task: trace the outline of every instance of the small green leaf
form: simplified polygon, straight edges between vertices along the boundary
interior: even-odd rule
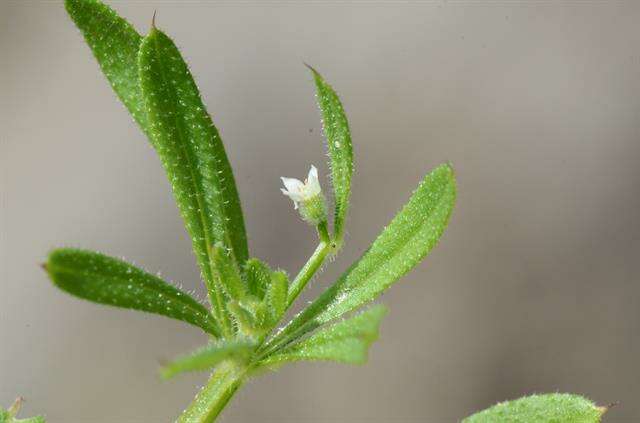
[[[245,284],[240,275],[237,265],[233,259],[229,250],[220,243],[211,247],[211,255],[216,271],[215,277],[216,282],[229,298],[236,300],[244,298],[247,293]]]
[[[511,401],[500,403],[464,419],[461,423],[494,423],[498,422],[515,423],[599,423],[603,414],[607,411],[607,407],[598,407],[594,403],[583,397],[571,394],[545,394],[543,395],[534,395]]]
[[[271,274],[272,272],[268,265],[256,258],[251,258],[246,262],[245,269],[245,276],[247,283],[249,292],[257,297],[261,299],[263,298],[271,280]]]
[[[265,302],[252,295],[247,295],[245,298],[239,301],[239,306],[248,312],[251,316],[252,326],[254,329],[254,335],[258,335],[263,334],[264,330],[264,324],[266,319],[267,309]]]
[[[268,316],[267,326],[271,326],[276,325],[286,310],[287,304],[287,298],[289,286],[289,280],[287,274],[282,271],[277,271],[272,273],[271,278],[271,282],[266,292],[265,299]]]
[[[364,364],[367,359],[369,346],[378,338],[378,331],[381,320],[387,312],[386,306],[377,305],[355,316],[321,329],[307,338],[288,346],[263,360],[261,364],[268,365],[279,364],[285,362],[307,360],[316,360],[333,361],[352,364]]]
[[[115,92],[144,132],[148,133],[146,114],[141,90],[138,81],[138,52],[142,38],[130,24],[122,18],[112,9],[98,0],[66,0],[65,4],[67,12],[80,30],[98,62],[104,74]]]
[[[98,303],[159,314],[192,324],[215,336],[219,336],[219,332],[213,319],[207,309],[190,296],[157,277],[123,261],[99,253],[83,250],[63,248],[55,250],[49,254],[45,269],[56,286],[72,295]]]
[[[187,228],[193,240],[193,247],[208,286],[213,308],[218,308],[221,301],[216,295],[213,277],[212,261],[209,255],[209,247],[219,242],[231,251],[235,262],[242,266],[248,257],[246,235],[241,207],[231,167],[227,158],[221,139],[206,110],[194,81],[180,53],[172,40],[159,30],[153,28],[141,44],[138,60],[140,80],[150,127],[151,139],[161,159],[172,186],[174,194]],[[221,310],[217,310],[216,315],[220,318]]]
[[[173,377],[178,374],[191,371],[201,371],[211,369],[223,361],[231,359],[244,361],[248,359],[252,353],[255,347],[254,343],[243,340],[233,340],[231,341],[215,341],[188,354],[178,358],[161,369],[161,374],[164,379],[168,379]]]
[[[348,210],[351,187],[351,180],[353,172],[353,152],[349,127],[343,107],[337,94],[315,69],[307,65],[312,72],[315,80],[317,91],[317,99],[322,115],[324,132],[326,137],[329,154],[335,205],[334,218],[334,235],[336,243],[340,246],[344,233],[344,226]]]
[[[270,341],[263,351],[270,351],[281,346],[319,326],[372,300],[410,270],[424,258],[437,243],[447,224],[455,202],[456,190],[453,169],[448,165],[441,165],[434,170],[421,182],[409,201],[384,230],[360,259],[351,266],[336,282],[308,307],[294,318],[283,330]]]
[[[249,309],[245,308],[236,300],[227,302],[227,308],[236,328],[237,332],[248,338],[253,338],[259,335],[256,330],[257,325],[254,316]]]

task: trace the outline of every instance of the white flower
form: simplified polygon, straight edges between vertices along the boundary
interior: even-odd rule
[[[298,205],[317,196],[321,193],[321,189],[318,178],[318,172],[315,166],[311,165],[311,166],[307,179],[303,182],[294,178],[281,177],[283,183],[286,189],[281,189],[284,195],[288,196],[294,203],[294,208],[298,210]]]

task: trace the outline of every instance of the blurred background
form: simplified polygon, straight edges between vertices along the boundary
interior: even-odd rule
[[[630,1],[283,1],[156,1],[113,1],[109,3],[144,33],[156,9],[158,26],[173,37],[190,64],[211,113],[223,136],[241,193],[252,254],[295,274],[316,245],[315,236],[280,192],[280,176],[304,177],[311,163],[318,165],[326,187],[327,164],[312,78],[302,61],[314,65],[339,92],[350,120],[356,161],[347,243],[341,255],[313,283],[303,300],[316,296],[356,259],[408,198],[422,176],[439,163],[451,161],[457,170],[459,198],[450,226],[430,257],[382,297],[390,309],[366,366],[352,367],[329,363],[293,365],[251,381],[224,412],[223,422],[452,422],[498,401],[536,392],[570,391],[583,394],[602,404],[622,402],[608,414],[606,422],[640,421],[640,264],[639,183],[640,177],[640,2]],[[54,289],[38,266],[52,246],[80,246],[123,257],[205,296],[187,236],[157,157],[108,86],[78,31],[66,15],[61,1],[2,0],[0,4],[1,180],[0,403],[7,407],[18,394],[27,398],[24,416],[43,412],[51,423],[172,421],[207,378],[197,373],[163,383],[157,375],[158,363],[206,342],[198,330],[168,319],[83,302]]]

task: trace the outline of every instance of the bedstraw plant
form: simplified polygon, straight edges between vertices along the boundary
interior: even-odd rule
[[[66,0],[66,9],[87,42],[111,86],[153,146],[165,170],[192,245],[209,300],[206,306],[170,283],[127,262],[97,252],[68,248],[53,249],[43,266],[55,286],[68,293],[93,302],[163,315],[199,327],[205,336],[203,346],[172,361],[161,369],[162,378],[170,378],[187,371],[211,371],[211,377],[176,421],[200,423],[214,421],[235,394],[250,377],[290,362],[322,360],[353,364],[365,363],[370,344],[378,338],[378,326],[388,310],[382,305],[371,304],[383,291],[418,264],[438,242],[452,213],[456,196],[456,181],[450,164],[438,166],[421,180],[408,201],[364,253],[331,286],[287,323],[283,317],[328,257],[337,255],[343,245],[354,167],[352,143],[348,123],[338,95],[315,69],[308,67],[315,83],[330,162],[332,214],[322,189],[317,169],[312,165],[305,181],[282,177],[282,193],[290,198],[303,219],[318,232],[318,246],[292,280],[284,270],[276,269],[250,254],[241,205],[232,169],[219,134],[204,105],[194,79],[174,42],[153,23],[147,35],[141,35],[109,7],[97,0]],[[464,420],[469,423],[496,421],[541,421],[597,422],[604,410],[578,396],[554,394],[504,403]],[[0,422],[39,421],[15,419],[19,404],[0,414]],[[572,418],[564,421],[557,410]]]

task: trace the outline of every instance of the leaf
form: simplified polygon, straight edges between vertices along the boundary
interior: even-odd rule
[[[55,285],[59,288],[75,296],[95,302],[129,309],[133,309],[162,315],[192,324],[215,336],[219,336],[219,330],[207,309],[190,296],[157,277],[123,261],[99,253],[83,250],[66,248],[55,250],[49,254],[45,269]]]
[[[143,39],[131,25],[108,6],[97,0],[66,0],[65,4],[67,12],[80,30],[98,62],[104,74],[119,98],[145,133],[149,133],[142,94],[138,81],[138,66],[137,61],[139,47]]]
[[[277,324],[282,316],[285,312],[287,307],[287,299],[289,284],[289,280],[287,274],[282,271],[277,271],[272,273],[271,282],[266,292],[265,299],[268,316],[267,325],[271,327]]]
[[[334,224],[335,242],[340,246],[344,233],[344,226],[348,209],[351,186],[351,180],[353,172],[353,152],[349,127],[343,107],[337,94],[315,69],[307,65],[313,74],[317,90],[317,99],[322,115],[324,132],[326,137],[329,154],[335,205],[334,218]]]
[[[15,417],[19,412],[23,402],[23,399],[19,397],[15,401],[10,408],[6,410],[0,407],[0,423],[45,423],[45,419],[41,416],[31,417],[32,418],[19,419]]]
[[[355,316],[322,329],[305,339],[289,346],[264,359],[261,364],[268,365],[279,364],[285,362],[308,360],[316,360],[333,361],[351,364],[361,364],[366,363],[369,347],[378,337],[378,331],[381,320],[387,312],[387,308],[381,305],[377,305]]]
[[[218,243],[211,247],[211,255],[216,271],[215,277],[217,282],[228,297],[234,300],[239,300],[245,297],[246,293],[246,288],[238,269],[237,265],[231,256],[231,252],[224,247],[221,243]]]
[[[248,289],[250,293],[261,299],[263,298],[271,280],[271,274],[272,272],[268,265],[256,258],[250,258],[245,265],[245,277],[247,281]]]
[[[492,423],[496,422],[515,423],[595,423],[600,422],[603,414],[607,411],[607,407],[598,407],[594,403],[583,397],[571,394],[545,394],[541,395],[534,395],[511,401],[500,403],[464,419],[461,423]]]
[[[337,281],[308,307],[294,318],[278,335],[271,340],[263,350],[269,350],[280,347],[315,328],[374,299],[392,284],[409,271],[425,257],[437,243],[447,224],[455,202],[456,190],[453,169],[448,165],[441,165],[425,177],[402,210],[393,219],[359,260],[354,263]]]
[[[257,329],[257,323],[255,317],[250,310],[244,307],[237,301],[231,301],[227,303],[227,307],[237,332],[248,338],[253,338],[258,336]]]
[[[153,28],[141,44],[138,63],[141,85],[150,127],[151,138],[170,180],[174,194],[187,228],[192,238],[194,251],[207,283],[213,308],[219,308],[220,301],[216,297],[209,247],[219,242],[232,251],[233,259],[242,266],[248,257],[246,234],[241,207],[232,171],[220,137],[202,103],[199,92],[185,62],[171,39],[159,30]]]
[[[255,344],[248,341],[240,340],[234,340],[232,341],[215,341],[188,354],[178,358],[161,369],[161,374],[164,379],[168,379],[173,377],[178,374],[191,371],[199,371],[211,369],[223,361],[228,359],[247,360],[255,348]]]

